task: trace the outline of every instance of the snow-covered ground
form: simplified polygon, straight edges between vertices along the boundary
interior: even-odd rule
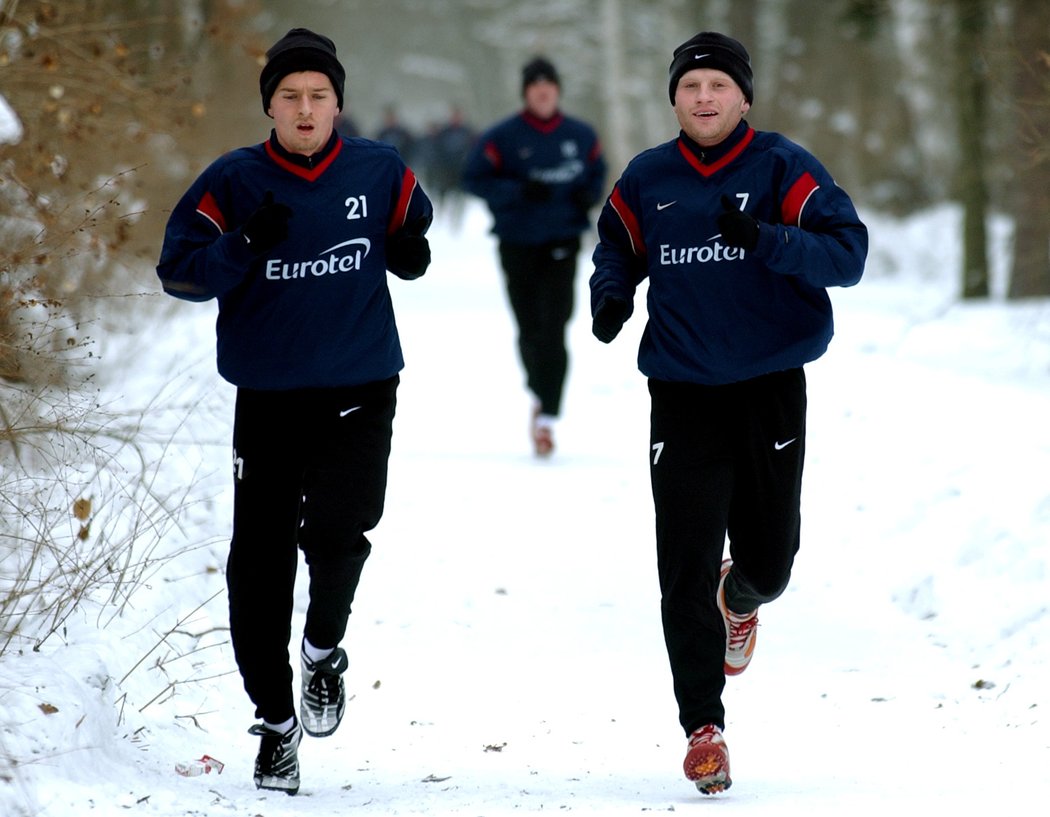
[[[5,815],[174,815],[423,814],[500,815],[563,811],[607,816],[659,812],[807,815],[1006,813],[1050,800],[1050,480],[1050,303],[957,303],[957,212],[946,207],[900,223],[868,214],[873,243],[866,277],[857,287],[833,292],[839,330],[829,355],[809,367],[810,418],[802,548],[789,592],[762,610],[757,655],[748,673],[729,682],[726,697],[734,787],[724,795],[703,799],[680,774],[683,751],[660,629],[647,459],[647,393],[633,362],[644,309],[610,347],[590,337],[587,302],[588,253],[582,255],[569,387],[554,459],[534,461],[526,437],[527,407],[486,213],[473,203],[460,230],[439,222],[432,233],[435,262],[425,279],[392,284],[408,364],[402,376],[387,506],[355,606],[348,642],[351,702],[340,732],[301,747],[302,788],[298,797],[256,791],[251,776],[257,741],[245,733],[253,718],[228,646],[223,576],[231,494],[227,476],[233,389],[213,373],[212,305],[172,304],[172,322],[98,340],[104,361],[122,360],[105,392],[126,407],[151,405],[146,430],[173,439],[157,465],[155,496],[191,491],[178,520],[153,555],[177,554],[147,573],[120,613],[89,601],[35,653],[25,644],[0,660],[1,813]],[[183,779],[173,765],[206,753],[226,763],[224,773]],[[997,291],[1008,252],[1006,230],[996,224]],[[301,583],[295,623],[301,626],[306,587]]]

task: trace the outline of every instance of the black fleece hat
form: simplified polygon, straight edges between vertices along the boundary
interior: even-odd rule
[[[345,72],[336,55],[336,48],[332,40],[304,28],[293,28],[266,52],[267,61],[260,74],[260,86],[263,110],[268,112],[270,101],[281,79],[291,73],[303,71],[318,71],[328,76],[336,93],[339,109],[343,108]]]
[[[669,71],[669,97],[673,106],[679,79],[688,71],[698,68],[708,68],[724,71],[738,84],[749,104],[753,102],[753,74],[749,54],[740,42],[728,36],[715,32],[701,32],[675,49]]]
[[[535,57],[522,68],[522,92],[524,93],[525,88],[533,83],[545,80],[552,82],[560,87],[560,79],[557,71],[554,65],[547,59],[543,57]]]

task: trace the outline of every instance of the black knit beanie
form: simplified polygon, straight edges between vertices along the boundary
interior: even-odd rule
[[[560,87],[560,79],[557,71],[554,65],[547,59],[543,57],[536,57],[524,66],[522,70],[522,92],[524,93],[525,88],[533,83],[545,80],[554,83]]]
[[[336,48],[332,40],[304,28],[293,28],[266,52],[267,61],[260,74],[260,86],[263,110],[268,112],[270,101],[281,79],[291,73],[303,71],[315,71],[323,73],[329,77],[336,95],[339,108],[343,108],[345,72],[336,55]]]
[[[681,77],[689,71],[698,68],[708,68],[724,71],[738,84],[749,104],[753,102],[753,76],[749,53],[740,42],[728,36],[715,32],[701,32],[675,49],[669,71],[669,95],[672,106],[674,105],[677,86]]]

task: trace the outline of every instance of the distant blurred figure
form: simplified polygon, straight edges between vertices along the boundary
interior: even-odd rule
[[[553,64],[540,56],[523,67],[522,75],[523,110],[491,127],[479,139],[466,163],[464,189],[484,199],[491,211],[510,303],[518,326],[518,345],[530,392],[534,395],[530,432],[536,456],[549,456],[554,450],[554,422],[559,417],[568,362],[564,331],[573,311],[576,266],[581,234],[591,226],[589,211],[601,197],[607,169],[597,134],[591,126],[560,112],[560,78]]]
[[[425,126],[424,132],[416,139],[414,147],[414,159],[413,167],[423,180],[428,190],[433,191],[435,187],[434,182],[434,167],[436,163],[436,136],[441,127],[439,123],[432,121],[428,121]]]
[[[464,203],[461,184],[464,165],[476,138],[475,131],[465,123],[462,111],[458,106],[452,106],[449,119],[444,125],[439,126],[432,136],[428,184],[433,191],[438,205],[445,214],[453,227],[457,229],[461,222]]]
[[[383,123],[375,137],[376,140],[393,146],[399,153],[406,164],[413,165],[415,138],[408,128],[401,123],[395,106],[389,105],[384,108]]]

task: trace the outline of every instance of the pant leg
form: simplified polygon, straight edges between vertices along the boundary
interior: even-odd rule
[[[545,288],[539,306],[539,363],[533,379],[536,384],[536,393],[540,399],[542,413],[555,417],[559,416],[569,364],[569,356],[566,340],[566,328],[574,309],[576,265],[579,249],[579,239],[572,239],[552,243],[544,249],[542,280]]]
[[[234,507],[233,530],[226,572],[232,646],[246,692],[256,708],[255,715],[277,724],[294,715],[292,676],[288,650],[297,562],[297,534],[303,466],[298,453],[301,447],[292,426],[275,427],[273,417],[288,416],[286,394],[241,390],[237,394],[234,427]]]
[[[737,479],[728,524],[730,551],[734,564],[726,583],[727,605],[735,612],[746,613],[778,597],[787,587],[794,559],[799,549],[801,520],[800,503],[806,439],[806,385],[804,371],[799,368],[760,377],[739,385],[739,408],[737,414],[743,424],[737,448]]]
[[[719,388],[649,381],[652,402],[650,468],[656,516],[656,535],[663,629],[682,726],[687,734],[710,722],[723,728],[725,712],[721,697],[724,686],[725,629],[715,600],[734,484],[733,461],[722,392]]]
[[[314,410],[312,420],[318,440],[304,477],[302,514],[299,540],[309,571],[309,600],[304,635],[313,645],[323,648],[336,646],[343,639],[362,570],[372,547],[365,534],[379,524],[384,508],[398,377],[385,381],[348,389],[325,390]]]
[[[559,416],[568,365],[568,352],[565,339],[566,327],[574,308],[576,263],[579,247],[579,239],[568,239],[563,241],[540,245],[515,245],[504,242],[500,244],[500,254],[506,282],[508,295],[518,328],[518,345],[528,387],[540,402],[540,412],[553,416]]]

